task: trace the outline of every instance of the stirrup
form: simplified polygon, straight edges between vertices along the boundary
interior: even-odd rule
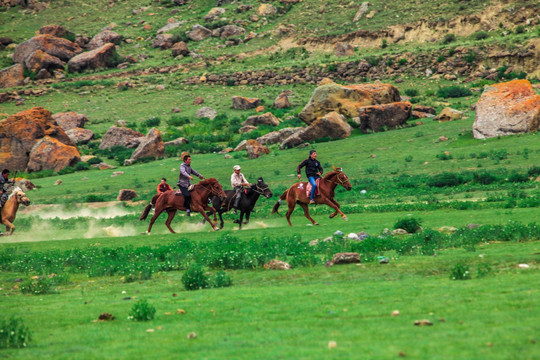
[[[315,204],[315,201],[312,199],[311,198],[309,204]]]

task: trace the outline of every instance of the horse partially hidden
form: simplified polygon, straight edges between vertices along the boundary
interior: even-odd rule
[[[336,185],[342,185],[346,190],[350,191],[352,187],[347,176],[342,171],[340,168],[335,168],[335,170],[330,172],[320,179],[319,188],[319,193],[314,199],[316,204],[326,204],[336,211],[328,217],[333,218],[339,213],[344,220],[348,220],[346,216],[340,209],[339,203],[334,200]],[[309,219],[314,225],[319,225],[309,214],[308,206],[310,199],[306,193],[306,189],[308,182],[301,182],[293,185],[281,195],[279,200],[273,207],[272,213],[277,213],[282,201],[287,200],[288,209],[286,216],[289,225],[292,226],[290,217],[297,203],[303,208],[305,217]]]
[[[242,193],[239,203],[238,208],[240,211],[240,215],[239,219],[235,221],[239,223],[239,229],[241,229],[244,214],[246,219],[245,224],[249,224],[250,215],[258,199],[262,195],[269,199],[273,195],[267,184],[264,181],[262,177],[257,179],[257,183],[252,185],[246,189],[246,193]],[[235,190],[225,190],[226,199],[222,200],[215,196],[211,198],[212,203],[218,214],[220,219],[220,229],[222,229],[224,225],[222,214],[232,209],[236,192]],[[209,211],[206,215],[210,215]]]
[[[22,190],[15,188],[8,199],[4,205],[1,209],[0,214],[1,218],[0,222],[6,226],[6,235],[10,235],[14,233],[15,227],[12,222],[16,219],[16,214],[20,204],[22,204],[26,206],[30,205],[30,200]]]
[[[214,208],[208,205],[208,200],[211,195],[217,196],[219,198],[225,198],[225,194],[222,187],[215,178],[210,178],[201,181],[195,185],[191,192],[191,208],[192,212],[199,212],[211,225],[214,230],[219,230],[216,224],[217,220]],[[165,224],[171,233],[175,233],[170,225],[178,209],[186,211],[184,204],[184,196],[175,194],[175,191],[168,191],[158,195],[155,204],[155,212],[150,222],[147,232],[149,234],[155,221],[164,210],[168,213],[168,217]],[[143,211],[140,220],[145,220],[152,206],[151,202]],[[214,215],[214,221],[213,223],[204,211],[211,211]]]

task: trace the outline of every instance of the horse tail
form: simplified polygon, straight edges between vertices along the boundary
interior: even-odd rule
[[[142,221],[146,219],[152,207],[152,205],[150,202],[144,209],[139,219],[139,221]]]
[[[282,200],[285,200],[287,197],[289,190],[288,188],[280,197],[280,198],[273,207],[272,211],[273,215],[274,213],[278,213],[278,210],[281,204]]]

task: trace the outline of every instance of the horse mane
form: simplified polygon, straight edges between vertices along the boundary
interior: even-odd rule
[[[13,189],[10,194],[8,198],[13,196],[17,193],[20,192],[24,194],[25,196],[25,194],[20,187],[16,186],[14,186]]]
[[[198,183],[196,184],[199,185],[207,185],[213,183],[217,183],[217,179],[215,178],[209,178],[202,180]]]
[[[326,180],[331,178],[333,176],[341,172],[342,171],[335,170],[330,172],[329,172],[324,175],[323,178],[324,179]]]

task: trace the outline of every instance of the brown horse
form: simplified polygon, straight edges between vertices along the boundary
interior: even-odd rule
[[[339,185],[343,186],[346,190],[350,191],[352,187],[347,176],[342,171],[340,168],[335,168],[335,170],[330,172],[320,179],[319,190],[320,194],[315,196],[314,200],[316,204],[326,204],[336,211],[328,217],[333,218],[339,213],[344,220],[348,220],[345,214],[339,210],[340,206],[334,199],[336,186]],[[272,213],[277,213],[282,200],[287,200],[288,210],[286,214],[286,217],[290,226],[292,226],[290,219],[290,217],[297,203],[304,209],[304,215],[315,225],[319,225],[316,221],[312,219],[309,213],[308,206],[310,199],[306,193],[307,182],[302,183],[296,183],[293,185],[280,196],[280,200],[273,207]]]
[[[6,235],[12,235],[16,227],[12,224],[16,217],[16,213],[19,207],[19,204],[22,204],[26,206],[30,205],[30,201],[24,192],[17,188],[13,190],[13,191],[9,198],[1,209],[0,214],[1,218],[0,222],[6,226]]]
[[[192,212],[199,212],[211,225],[214,230],[219,230],[216,224],[217,220],[214,208],[208,205],[208,200],[211,195],[217,196],[223,199],[226,197],[222,187],[215,178],[211,178],[200,181],[190,193],[191,193],[191,208]],[[175,194],[175,191],[167,191],[159,196],[155,204],[155,212],[150,222],[147,232],[149,234],[155,221],[163,211],[167,211],[168,217],[165,224],[171,233],[175,233],[170,225],[178,209],[179,210],[186,210],[184,203],[184,196]],[[212,211],[214,215],[214,221],[213,223],[204,211]],[[140,220],[144,220],[149,210],[145,209],[146,214],[141,215]]]

